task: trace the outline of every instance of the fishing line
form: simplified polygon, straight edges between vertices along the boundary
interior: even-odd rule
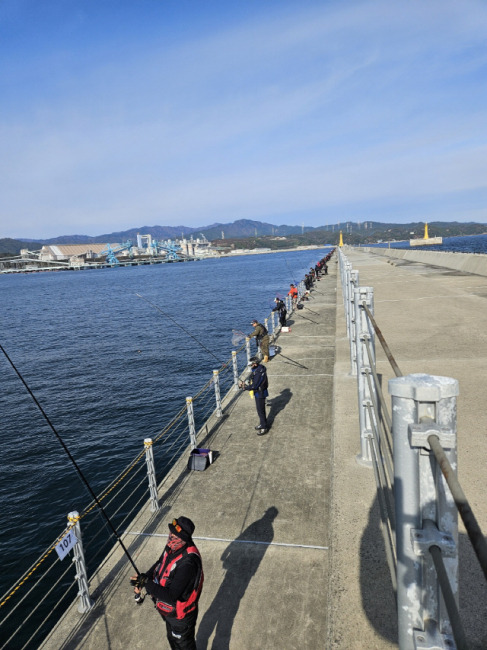
[[[130,554],[123,543],[111,521],[80,468],[64,442],[47,415],[39,402],[23,377],[1,344],[0,349],[21,381],[52,431],[55,435],[74,466],[79,475],[96,504],[105,518],[110,528],[139,577],[141,575]]]
[[[285,262],[287,266],[292,279],[295,286],[298,286],[294,278],[294,275],[290,266],[287,260],[287,258],[285,258]]]
[[[142,299],[174,323],[178,327],[183,331],[189,336],[204,349],[215,359],[217,360],[219,364],[224,365],[216,355],[204,345],[193,335],[176,321],[175,319],[170,316],[165,312],[157,305],[138,293],[135,292],[135,295]]]

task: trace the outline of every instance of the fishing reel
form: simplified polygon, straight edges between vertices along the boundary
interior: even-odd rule
[[[139,589],[139,592],[134,592],[134,599],[137,604],[143,604],[145,596],[142,594],[142,590],[148,578],[146,574],[140,574],[136,577],[130,578],[130,582],[133,587]]]

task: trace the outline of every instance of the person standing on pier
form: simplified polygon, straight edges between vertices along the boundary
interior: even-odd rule
[[[174,650],[196,650],[195,630],[198,613],[198,602],[202,589],[204,578],[200,554],[191,537],[196,526],[189,518],[182,516],[168,524],[170,533],[164,551],[156,563],[141,577],[145,580],[144,587],[154,602],[157,610],[165,621],[169,645]],[[136,597],[140,597],[141,588],[137,584],[134,589]],[[133,576],[131,580],[136,581],[138,576]]]
[[[277,297],[276,296],[275,301],[276,305],[272,311],[277,311],[279,316],[279,321],[282,328],[286,325],[286,318],[287,310],[284,301]]]
[[[259,424],[255,428],[257,435],[265,435],[268,431],[268,426],[266,414],[266,398],[268,395],[268,383],[267,372],[265,366],[261,365],[257,357],[252,357],[250,360],[252,375],[248,383],[240,382],[239,386],[243,390],[252,391],[256,406],[257,413],[259,417]]]
[[[268,332],[265,326],[260,323],[255,319],[251,320],[251,324],[254,328],[254,331],[249,335],[249,339],[255,337],[258,344],[260,350],[263,356],[263,362],[267,364],[269,357],[269,339]]]
[[[291,296],[293,307],[295,310],[297,304],[298,296],[298,290],[293,283],[290,286],[290,291],[288,292],[288,296]]]

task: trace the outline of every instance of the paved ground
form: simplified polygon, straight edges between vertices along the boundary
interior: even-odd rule
[[[163,510],[155,517],[144,511],[133,524],[125,540],[140,567],[147,568],[162,550],[167,531],[167,520],[185,513],[196,522],[196,539],[203,556],[206,580],[201,602],[197,648],[244,650],[351,650],[396,648],[395,604],[385,559],[372,471],[355,462],[359,450],[356,381],[350,374],[350,360],[340,290],[336,293],[336,267],[332,262],[329,277],[321,280],[304,309],[293,316],[292,333],[280,335],[281,353],[269,363],[271,432],[260,439],[253,430],[256,420],[254,404],[246,393],[233,396],[225,403],[225,418],[210,436],[207,445],[220,453],[215,463],[204,472],[186,472],[184,458],[159,488]],[[487,530],[486,474],[487,440],[487,413],[485,406],[485,369],[487,365],[487,278],[405,261],[390,264],[386,259],[352,249],[344,251],[359,272],[361,285],[375,287],[375,317],[403,373],[425,373],[455,377],[461,385],[458,403],[459,477],[483,530]],[[50,649],[113,649],[166,647],[163,624],[149,602],[134,606],[128,580],[131,569],[116,548],[91,583],[97,606],[83,618],[73,606],[44,647]],[[460,526],[460,589],[461,613],[472,650],[487,649],[487,590],[479,567]],[[377,346],[377,362],[385,388],[392,372]]]
[[[458,476],[483,531],[487,531],[486,471],[487,445],[486,375],[487,359],[487,278],[442,268],[399,260],[391,264],[387,259],[345,247],[344,252],[359,276],[360,285],[374,287],[375,318],[403,374],[420,373],[458,378],[460,389],[458,401]],[[351,404],[357,401],[355,379],[350,377],[350,364],[343,313],[340,307],[337,311],[337,344],[335,378],[334,462],[330,592],[330,636],[327,648],[353,649],[395,647],[396,631],[391,611],[392,597],[386,570],[375,545],[382,546],[381,536],[377,534],[379,521],[376,502],[367,477],[371,470],[361,469],[352,456],[359,451],[357,415]],[[487,590],[483,576],[460,521],[460,571],[459,582],[461,615],[471,650],[487,649]],[[387,398],[387,382],[394,375],[377,342],[377,366]]]
[[[225,404],[225,419],[203,444],[218,452],[216,461],[204,472],[186,472],[186,458],[176,466],[160,488],[162,511],[156,518],[143,513],[124,538],[140,570],[146,570],[161,553],[168,533],[167,522],[175,516],[188,515],[196,524],[195,538],[203,558],[206,579],[201,599],[197,638],[198,648],[243,650],[270,648],[323,648],[326,637],[331,447],[336,308],[336,274],[320,280],[304,308],[290,316],[291,333],[282,333],[278,341],[280,353],[267,364],[269,380],[269,418],[273,425],[267,435],[258,437],[253,427],[258,423],[254,403],[247,393],[232,394]],[[97,605],[82,621],[73,607],[44,648],[126,649],[166,647],[165,626],[149,600],[136,607],[127,578],[133,571],[116,548],[92,584]],[[95,590],[101,582],[105,588]]]

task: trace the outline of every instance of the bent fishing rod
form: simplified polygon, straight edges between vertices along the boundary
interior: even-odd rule
[[[26,381],[9,356],[4,348],[0,343],[0,349],[15,372],[23,384],[32,399],[41,413],[48,425],[58,440],[66,453],[99,509],[103,515],[110,528],[136,572],[139,578],[141,575],[131,556],[117,532],[111,521],[82,471],[63,440],[57,431]]]
[[[203,344],[193,335],[181,325],[172,317],[164,311],[157,305],[145,297],[135,291],[135,295],[145,301],[154,308],[170,320],[178,327],[189,336],[212,356],[216,359],[218,363],[224,366],[227,365],[224,363],[222,364],[221,360],[210,350]]]

